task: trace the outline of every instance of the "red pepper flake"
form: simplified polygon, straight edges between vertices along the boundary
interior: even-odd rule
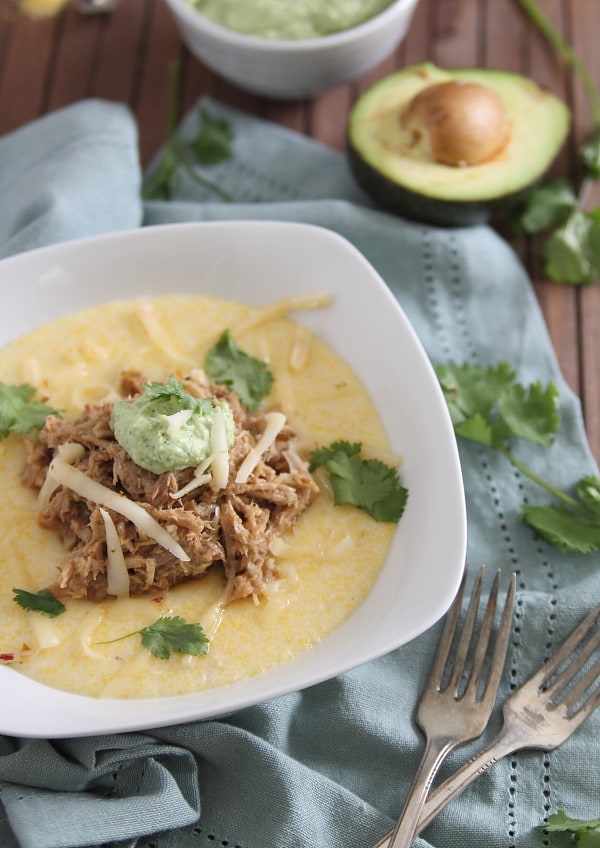
[[[164,601],[164,597],[162,596],[157,596],[152,599],[153,601],[154,602],[158,604],[162,603]]]
[[[14,654],[10,653],[0,653],[0,661],[5,662],[13,662],[15,658]]]

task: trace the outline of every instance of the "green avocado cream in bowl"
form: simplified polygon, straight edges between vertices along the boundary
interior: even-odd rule
[[[243,34],[274,40],[299,40],[317,38],[350,29],[363,23],[378,14],[391,5],[391,0],[311,0],[187,0],[191,6],[214,23]]]
[[[172,376],[167,383],[149,383],[144,385],[144,393],[132,400],[118,400],[113,406],[110,425],[116,439],[137,465],[156,474],[198,466],[211,455],[213,425],[217,411],[221,411],[228,448],[234,442],[234,423],[232,411],[228,404],[217,401],[213,398],[197,398],[188,394],[179,380]]]

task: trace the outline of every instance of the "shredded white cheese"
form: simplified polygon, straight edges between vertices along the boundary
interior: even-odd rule
[[[188,362],[185,356],[180,352],[154,310],[150,304],[143,304],[138,314],[141,323],[151,340],[155,345],[172,359],[178,362]]]
[[[100,506],[99,510],[103,520],[105,529],[107,553],[107,593],[118,598],[128,597],[130,585],[129,575],[117,530],[110,514]]]
[[[217,491],[226,487],[228,482],[229,474],[229,454],[223,413],[221,408],[217,407],[214,414],[211,431],[211,451],[212,457],[211,470],[212,474],[211,487],[213,491]]]
[[[60,484],[51,473],[49,468],[45,479],[38,494],[37,504],[40,511],[43,511],[47,505],[54,491],[58,488]],[[58,455],[66,462],[71,464],[81,458],[85,452],[84,447],[77,443],[66,443],[58,447]]]
[[[174,437],[185,424],[189,421],[193,414],[193,410],[189,409],[184,409],[169,415],[165,416],[167,423],[167,433],[169,437]]]
[[[291,312],[318,309],[328,307],[332,302],[331,294],[326,292],[316,292],[283,298],[267,306],[258,309],[250,316],[233,323],[229,329],[234,338],[238,338],[249,332],[253,331],[270,322],[285,317]],[[209,348],[213,346],[216,339],[208,339],[203,347]]]
[[[312,335],[308,328],[303,325],[297,325],[292,350],[290,355],[289,366],[291,370],[296,372],[300,371],[306,366],[309,356],[312,340]]]
[[[70,489],[82,497],[119,513],[134,523],[139,530],[162,546],[181,561],[189,561],[189,557],[183,549],[172,537],[142,506],[95,481],[57,455],[50,464],[49,473],[60,484]]]
[[[253,471],[256,467],[262,456],[271,446],[282,429],[285,424],[286,417],[283,413],[277,412],[265,413],[266,426],[264,431],[257,443],[247,454],[239,468],[236,477],[236,483],[245,483]]]

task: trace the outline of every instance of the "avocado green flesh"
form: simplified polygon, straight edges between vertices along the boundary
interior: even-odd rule
[[[509,72],[474,69],[443,71],[430,64],[422,64],[405,69],[383,79],[362,95],[355,105],[348,124],[347,142],[350,166],[359,184],[377,201],[391,210],[419,220],[446,225],[468,225],[482,223],[500,208],[508,205],[547,171],[569,132],[570,116],[565,104],[527,78]],[[464,80],[484,85],[495,91],[503,101],[509,116],[511,130],[509,142],[496,156],[483,164],[460,167],[447,166],[431,160],[409,132],[402,127],[400,116],[412,98],[429,85],[450,80]]]

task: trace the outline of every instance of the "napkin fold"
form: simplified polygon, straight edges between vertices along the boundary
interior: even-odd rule
[[[23,848],[69,848],[76,832],[78,845],[94,845],[111,841],[118,835],[119,840],[139,836],[141,821],[148,832],[163,829],[164,810],[169,810],[169,825],[184,826],[198,821],[200,809],[196,762],[192,754],[184,748],[161,743],[143,734],[122,735],[97,739],[33,740],[19,740],[16,748],[0,757],[1,797],[9,823]]]
[[[133,116],[125,106],[97,100],[88,100],[50,114],[3,137],[0,146],[0,191],[2,214],[0,218],[0,259],[38,246],[139,226],[142,218],[142,206],[140,196],[141,171],[137,149],[137,131]]]
[[[0,739],[0,845],[4,848],[72,848],[118,844],[130,848],[194,848],[211,845],[244,848],[367,848],[389,830],[400,809],[424,745],[413,715],[441,631],[441,623],[401,648],[323,684],[214,720],[107,737],[55,740]],[[202,172],[232,198],[228,204],[181,172],[173,200],[140,204],[136,127],[125,106],[88,100],[48,116],[0,140],[0,256],[88,234],[181,221],[255,218],[301,221],[333,229],[353,242],[378,270],[408,315],[432,362],[509,363],[523,383],[554,381],[560,392],[561,426],[552,449],[518,445],[519,458],[559,487],[569,488],[585,473],[598,473],[586,441],[579,403],[560,374],[530,281],[512,250],[490,228],[447,230],[411,223],[377,210],[352,181],[344,156],[303,137],[205,98],[199,106],[230,122],[234,133],[234,157]],[[459,443],[468,509],[468,562],[518,572],[518,596],[511,643],[498,701],[529,676],[600,597],[600,556],[566,556],[538,539],[518,518],[521,502],[547,502],[544,494],[497,455],[469,443]],[[532,847],[544,844],[540,826],[546,816],[562,808],[581,818],[598,817],[598,714],[593,716],[556,752],[522,752],[497,763],[442,812],[415,844],[441,848]],[[445,778],[500,727],[499,705],[482,740],[455,751],[442,767]],[[198,124],[199,108],[192,110],[179,127],[181,138],[192,138]]]

